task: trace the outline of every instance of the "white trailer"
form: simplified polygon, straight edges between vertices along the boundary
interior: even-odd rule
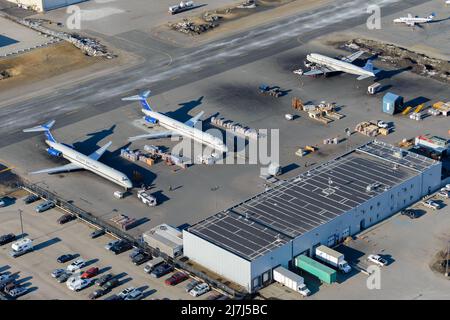
[[[32,240],[28,238],[24,238],[20,240],[15,242],[11,245],[12,251],[10,252],[10,256],[15,258],[25,254],[33,250],[34,249]]]
[[[279,266],[273,270],[273,279],[278,282],[287,287],[299,293],[304,296],[308,296],[310,294],[310,290],[306,286],[304,283],[304,278],[288,270],[281,266]]]
[[[336,268],[344,273],[347,273],[351,271],[351,268],[345,260],[345,258],[343,254],[336,251],[323,245],[317,247],[315,251],[316,258]]]

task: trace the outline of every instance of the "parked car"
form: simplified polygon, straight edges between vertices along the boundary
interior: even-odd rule
[[[72,273],[67,271],[66,271],[63,273],[58,277],[57,276],[57,280],[59,283],[63,283],[67,281],[72,275]]]
[[[65,272],[65,270],[60,268],[56,269],[51,273],[51,275],[53,278],[57,278]]]
[[[110,249],[121,241],[119,240],[114,240],[109,242],[105,245],[105,247],[104,248],[109,251],[112,250]]]
[[[40,197],[36,195],[32,194],[30,194],[30,195],[25,198],[24,198],[23,202],[26,204],[30,204],[40,199]]]
[[[381,128],[384,128],[385,129],[389,127],[389,125],[385,122],[381,120],[380,119],[377,123],[377,126]]]
[[[114,294],[108,297],[104,299],[107,300],[113,300],[111,301],[118,300],[122,300],[118,295]]]
[[[424,206],[434,210],[436,210],[440,209],[440,205],[436,202],[431,200],[425,200],[427,201],[423,201],[422,203]]]
[[[136,256],[140,254],[144,253],[143,250],[142,250],[139,248],[134,248],[130,254],[129,255],[130,259],[132,259]]]
[[[168,285],[173,286],[178,284],[188,279],[188,275],[182,272],[176,272],[170,277],[165,280],[165,284]]]
[[[131,249],[133,247],[131,243],[127,241],[123,240],[120,241],[120,242],[114,245],[111,249],[112,253],[113,251],[115,255],[117,255]]]
[[[191,291],[194,287],[201,283],[201,282],[197,280],[193,280],[191,281],[186,285],[185,290],[187,293]]]
[[[69,289],[73,291],[80,291],[87,287],[92,283],[92,279],[85,279],[78,277],[73,277],[73,278],[68,280],[66,284]]]
[[[2,198],[0,198],[0,208],[3,207],[7,206],[6,205],[6,201]]]
[[[223,295],[217,292],[216,292],[214,293],[213,293],[207,297],[207,300],[217,300],[222,298],[223,296]]]
[[[127,294],[124,300],[139,300],[143,298],[143,294],[142,290],[136,289],[134,289],[134,290]]]
[[[96,230],[90,234],[91,239],[94,239],[99,237],[105,234],[105,230],[103,229],[99,229],[97,230]]]
[[[410,209],[405,209],[401,211],[401,215],[405,215],[412,219],[417,218],[416,212],[414,210]]]
[[[89,279],[94,277],[98,274],[99,270],[99,268],[97,267],[92,267],[88,269],[83,273],[82,272],[81,278],[84,279]]]
[[[26,287],[22,286],[16,286],[16,287],[8,291],[7,294],[13,298],[16,298],[25,294],[28,290]]]
[[[197,297],[202,295],[209,291],[210,289],[209,285],[205,283],[200,283],[192,289],[189,293],[192,296]]]
[[[448,191],[441,191],[437,193],[438,196],[444,198],[448,199],[449,197],[450,199],[450,192]]]
[[[71,214],[66,214],[64,215],[59,218],[58,218],[57,222],[60,224],[64,224],[76,219],[76,216],[75,216]]]
[[[55,207],[55,203],[52,201],[48,200],[38,205],[35,210],[37,213],[41,213],[46,211]]]
[[[132,262],[136,265],[140,265],[152,259],[152,256],[150,254],[144,253],[143,253],[136,255],[132,260]]]
[[[109,273],[101,276],[95,280],[95,282],[98,286],[102,286],[106,283],[113,278],[114,278],[114,275]]]
[[[94,291],[88,296],[89,298],[89,299],[93,300],[105,295],[108,291],[103,289],[98,289]]]
[[[14,234],[10,233],[11,234],[7,234],[0,236],[0,245],[4,245],[9,243],[15,240],[16,238],[16,236]]]
[[[384,259],[379,255],[374,254],[370,254],[367,258],[367,260],[380,266],[386,266],[388,264],[386,260]]]
[[[150,274],[152,277],[159,278],[167,274],[172,271],[173,271],[174,267],[166,263],[163,263],[155,268]]]
[[[69,265],[67,267],[67,271],[72,272],[72,273],[79,270],[83,267],[84,267],[86,263],[85,263],[84,259],[80,258],[76,260]]]
[[[116,278],[112,278],[112,279],[106,282],[105,284],[101,285],[101,288],[105,290],[110,290],[114,288],[119,285],[119,280]]]
[[[135,290],[135,287],[128,287],[130,288],[123,289],[118,295],[121,299],[125,299],[127,296],[129,294]]]
[[[77,256],[73,254],[64,254],[62,255],[57,258],[57,262],[61,263],[65,263],[75,258]]]

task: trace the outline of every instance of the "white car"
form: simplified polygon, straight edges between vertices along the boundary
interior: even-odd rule
[[[380,256],[375,254],[370,254],[367,258],[367,260],[380,266],[385,266],[387,265],[387,261]]]
[[[450,192],[445,190],[446,191],[441,191],[438,193],[437,194],[438,196],[444,198],[448,198],[446,199],[450,198]]]
[[[189,292],[191,296],[197,297],[202,295],[209,291],[210,289],[209,285],[205,283],[201,283],[196,286]]]
[[[444,188],[448,191],[450,191],[450,184],[447,184]]]
[[[79,291],[85,288],[90,285],[93,279],[83,279],[80,277],[73,277],[69,279],[66,284],[69,289],[73,291]]]
[[[79,270],[83,267],[84,267],[86,263],[85,263],[84,259],[80,258],[76,260],[69,265],[67,267],[67,271],[74,273],[75,272]]]
[[[426,207],[431,209],[436,210],[440,209],[440,205],[437,203],[431,200],[426,200],[428,201],[423,201],[422,204]]]
[[[380,128],[385,128],[385,129],[389,127],[389,125],[385,122],[381,120],[380,119],[377,123],[377,126]]]
[[[125,299],[129,294],[136,290],[136,288],[134,287],[131,287],[127,288],[121,291],[118,295],[121,299]]]

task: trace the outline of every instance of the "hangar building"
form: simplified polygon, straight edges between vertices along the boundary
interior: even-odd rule
[[[15,3],[40,12],[47,11],[74,4],[86,1],[87,0],[7,0],[10,2]]]
[[[191,260],[252,292],[272,282],[272,270],[279,266],[289,267],[294,258],[302,254],[311,256],[316,246],[321,244],[331,247],[351,236],[381,221],[439,188],[441,183],[442,163],[375,140],[304,173],[222,212],[216,214],[198,223],[183,231],[184,254]]]

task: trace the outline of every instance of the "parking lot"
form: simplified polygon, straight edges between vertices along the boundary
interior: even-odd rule
[[[29,288],[29,292],[18,299],[32,300],[37,299],[43,300],[60,299],[88,299],[89,294],[99,287],[94,285],[79,292],[70,291],[65,284],[61,284],[51,277],[51,273],[54,269],[66,267],[70,262],[61,264],[56,261],[57,257],[63,254],[79,254],[87,263],[83,271],[91,267],[99,267],[99,276],[108,273],[113,273],[120,280],[119,285],[101,299],[117,294],[127,287],[134,287],[144,290],[144,299],[194,299],[184,289],[190,279],[172,287],[166,286],[163,281],[171,275],[169,274],[157,280],[143,271],[144,265],[138,266],[133,265],[128,256],[131,250],[117,256],[103,247],[113,239],[109,236],[105,235],[95,239],[90,239],[90,233],[94,230],[84,223],[76,220],[60,226],[56,221],[63,213],[58,209],[53,209],[39,214],[33,211],[40,202],[24,206],[21,199],[17,199],[16,203],[0,209],[0,234],[13,233],[20,235],[21,229],[18,209],[22,210],[24,234],[34,241],[35,251],[14,259],[10,257],[11,243],[0,247],[0,273],[5,274],[15,274],[19,283]],[[213,292],[211,292],[195,299],[206,299]]]
[[[312,290],[312,295],[306,299],[318,300],[329,299],[399,299],[403,300],[420,299],[450,299],[450,279],[430,268],[438,251],[445,250],[450,239],[450,200],[434,197],[441,205],[441,209],[437,210],[428,209],[419,203],[411,208],[417,212],[417,218],[413,219],[399,213],[358,235],[358,237],[347,245],[341,245],[336,249],[345,254],[346,259],[353,267],[358,266],[364,269],[373,264],[367,261],[368,254],[379,254],[388,262],[387,266],[381,267],[380,276],[380,289],[369,289],[367,285],[368,275],[354,269],[349,275],[338,274],[338,282],[330,285],[320,283],[311,277],[305,276],[305,283]],[[287,299],[305,299],[298,294],[275,283],[259,292],[266,298]]]

